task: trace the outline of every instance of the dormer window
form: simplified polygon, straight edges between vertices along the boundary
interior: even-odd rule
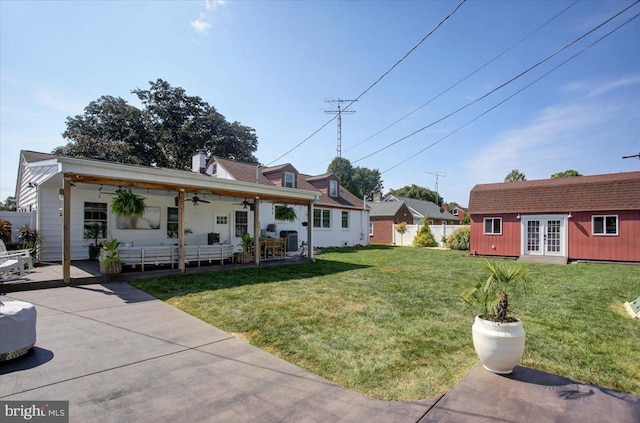
[[[332,197],[337,197],[338,195],[338,182],[334,180],[330,180],[329,183],[329,196]]]
[[[458,210],[456,207],[453,211],[453,215],[456,216],[458,216]]]
[[[295,188],[295,174],[291,172],[285,172],[284,175],[284,187],[293,188]]]

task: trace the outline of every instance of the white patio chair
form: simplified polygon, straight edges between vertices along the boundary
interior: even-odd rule
[[[16,272],[20,274],[20,276],[25,276],[24,267],[20,261],[16,259],[12,259],[0,258],[0,276],[7,276],[12,273]]]
[[[33,269],[33,259],[28,249],[24,249],[14,250],[8,251],[3,241],[0,238],[0,258],[17,260],[21,263],[23,270],[25,266],[29,269]]]

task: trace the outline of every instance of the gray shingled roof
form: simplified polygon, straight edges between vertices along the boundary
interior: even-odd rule
[[[399,196],[386,196],[384,202],[404,202],[409,208],[423,216],[430,219],[439,219],[444,220],[459,221],[460,219],[447,211],[440,212],[441,208],[432,202]],[[398,200],[387,200],[392,197]]]
[[[370,202],[366,204],[370,207],[370,216],[373,217],[390,216],[394,216],[398,211],[405,203],[401,201],[390,201],[388,202]]]

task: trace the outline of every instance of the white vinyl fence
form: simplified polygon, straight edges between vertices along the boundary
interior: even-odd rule
[[[33,229],[35,229],[36,219],[36,212],[26,212],[4,211],[0,211],[0,219],[9,221],[12,225],[12,242],[18,242],[18,230],[22,227],[26,225],[30,226]]]
[[[430,225],[431,232],[441,248],[445,246],[442,240],[443,236],[447,237],[457,230],[466,227],[466,225]],[[394,230],[394,245],[405,246],[413,246],[413,241],[419,229],[422,225],[407,225],[407,231],[404,235],[400,235],[397,231]]]

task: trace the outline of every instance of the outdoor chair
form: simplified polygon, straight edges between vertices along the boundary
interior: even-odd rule
[[[8,251],[4,243],[0,238],[0,259],[9,259],[18,260],[23,270],[25,266],[29,269],[33,269],[34,265],[33,263],[33,259],[28,249],[24,249],[14,250]]]
[[[23,277],[25,273],[24,271],[24,267],[20,261],[16,259],[0,258],[0,275],[5,277],[15,272],[19,273]]]

